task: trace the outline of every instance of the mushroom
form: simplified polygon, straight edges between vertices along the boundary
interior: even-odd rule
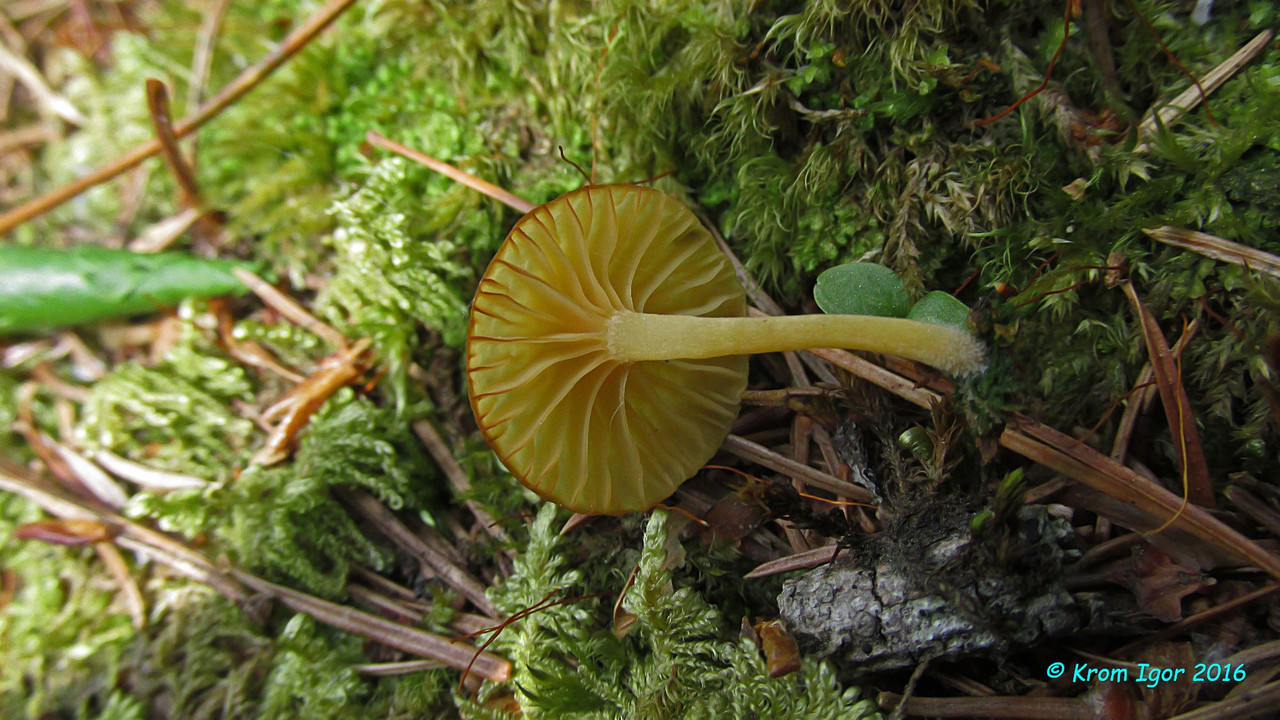
[[[681,202],[661,192],[638,185],[594,185],[575,190],[530,211],[512,229],[481,279],[471,310],[466,358],[469,393],[477,422],[491,446],[515,476],[536,493],[574,511],[589,514],[618,514],[649,509],[672,493],[717,451],[736,417],[747,379],[749,354],[831,346],[883,352],[918,360],[955,374],[976,370],[982,365],[983,347],[963,330],[902,319],[844,315],[748,317],[744,290],[709,232]]]
[[[747,317],[746,296],[730,262],[686,205],[657,190],[634,184],[588,185],[526,211],[499,248],[479,284],[470,315],[466,354],[468,393],[478,425],[492,448],[516,478],[537,494],[577,513],[615,515],[651,509],[711,459],[731,429],[747,379],[749,354],[826,347],[876,351],[918,360],[955,375],[977,371],[983,366],[984,348],[964,330],[905,319],[846,315]],[[419,160],[426,157],[370,132],[370,141]],[[449,167],[454,179],[466,174]]]

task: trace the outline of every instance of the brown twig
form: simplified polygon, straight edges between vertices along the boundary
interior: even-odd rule
[[[863,488],[806,465],[801,464],[764,446],[731,433],[725,440],[721,449],[743,459],[759,464],[815,487],[861,502],[872,503],[877,501],[874,495]]]
[[[118,544],[125,548],[145,552],[171,565],[190,577],[205,583],[235,602],[243,602],[244,595],[236,584],[217,570],[202,556],[169,537],[131,521],[92,501],[73,497],[34,477],[23,468],[0,457],[0,489],[20,495],[56,517],[96,520],[111,528]]]
[[[343,334],[314,316],[294,300],[263,279],[243,268],[234,268],[233,272],[256,296],[291,322],[323,338],[339,349],[347,347],[347,339]]]
[[[327,601],[266,581],[233,568],[230,572],[234,578],[248,587],[278,600],[290,609],[310,615],[327,624],[402,651],[439,660],[456,669],[468,669],[494,682],[503,682],[510,678],[511,670],[510,662],[496,655],[483,651],[474,654],[474,649],[438,635],[387,620],[365,612]]]
[[[456,493],[465,493],[471,489],[469,477],[455,458],[444,439],[428,420],[420,420],[413,423],[413,430],[452,485]],[[501,526],[494,523],[492,519],[479,503],[473,500],[467,500],[463,503],[471,512],[484,531],[496,540],[504,544],[509,542],[509,537]]]
[[[346,588],[349,596],[356,602],[394,620],[419,625],[425,616],[424,611],[410,606],[407,603],[390,598],[358,585],[350,584]]]
[[[246,69],[207,103],[174,126],[174,134],[178,139],[188,135],[251,90],[320,33],[357,0],[330,0],[311,17],[290,34],[270,53],[256,64]],[[36,217],[94,186],[117,176],[160,152],[160,140],[153,139],[137,146],[107,165],[49,193],[29,201],[0,215],[0,235],[7,233],[15,227]]]
[[[32,145],[38,145],[53,142],[59,138],[57,130],[49,122],[41,122],[32,125],[0,133],[0,156],[17,149]]]
[[[806,415],[798,414],[792,419],[791,432],[791,442],[793,458],[800,465],[808,466],[811,446],[810,442],[814,423],[813,419]],[[811,544],[805,538],[803,530],[784,520],[779,520],[783,525],[784,534],[793,552],[801,552],[811,549]],[[797,479],[792,479],[792,486],[798,492],[805,490],[803,482]]]
[[[1089,447],[1077,444],[1073,438],[1027,418],[1016,418],[1003,432],[1000,439],[1001,445],[1045,466],[1067,475],[1085,485],[1120,501],[1151,518],[1153,527],[1171,516],[1178,515],[1171,527],[1184,531],[1208,543],[1229,556],[1242,559],[1261,568],[1273,577],[1280,579],[1280,559],[1197,505],[1189,504],[1184,508],[1181,498],[1156,483]]]
[[[125,246],[131,251],[141,253],[150,253],[159,252],[167,248],[180,236],[194,225],[204,214],[201,209],[194,207],[188,207],[169,217],[158,221],[146,229],[134,239],[129,241]]]
[[[352,669],[362,674],[377,677],[384,677],[418,673],[448,666],[441,662],[433,660],[415,660],[407,661],[380,663],[370,663],[353,665]]]
[[[110,473],[151,492],[160,493],[183,489],[204,489],[212,484],[201,478],[156,470],[133,462],[105,450],[100,450],[93,454],[94,461]]]
[[[262,345],[252,340],[241,340],[235,337],[234,320],[229,303],[224,298],[214,298],[209,301],[211,311],[217,320],[218,342],[227,353],[242,364],[247,366],[271,371],[295,384],[303,382],[305,377],[284,366]]]
[[[1274,535],[1280,538],[1280,514],[1267,505],[1263,500],[1239,485],[1233,484],[1225,489],[1224,494],[1242,513],[1264,527]]]
[[[1168,640],[1178,636],[1182,633],[1223,616],[1257,600],[1271,596],[1280,590],[1280,583],[1272,583],[1259,589],[1215,606],[1173,623],[1158,631],[1144,636],[1112,652],[1114,656],[1132,655],[1137,649]]]
[[[262,448],[252,456],[250,463],[268,466],[281,462],[288,458],[296,445],[299,433],[308,424],[311,417],[334,393],[355,381],[364,370],[363,361],[371,342],[366,338],[322,360],[316,370],[286,393],[281,399],[261,413],[260,420],[267,423],[277,421]]]
[[[346,490],[340,493],[357,512],[369,520],[372,525],[399,547],[421,562],[429,573],[438,577],[485,614],[497,618],[499,614],[485,594],[485,586],[465,570],[437,551],[404,524],[396,515],[374,496],[360,490]]]
[[[846,350],[834,349],[818,349],[809,351],[814,355],[856,376],[915,404],[928,409],[934,401],[941,399],[941,395],[885,368]]]
[[[213,7],[209,8],[201,24],[192,60],[191,78],[187,98],[187,107],[196,107],[203,101],[216,47],[216,43],[230,0],[216,0]],[[193,151],[193,166],[195,156]]]
[[[125,606],[130,615],[135,629],[142,630],[146,625],[146,607],[140,590],[117,546],[108,540],[94,543],[94,549],[116,582]]]
[[[47,360],[36,364],[31,371],[31,377],[44,387],[56,395],[78,403],[84,403],[91,397],[89,388],[67,382],[59,376]]]
[[[1145,409],[1158,391],[1153,384],[1155,373],[1149,361],[1143,366],[1132,390],[1144,389],[1126,403],[1111,449],[1111,458],[1123,463],[1131,437],[1135,429],[1139,413]],[[1199,329],[1200,320],[1198,316],[1188,326],[1185,332],[1181,334],[1171,349],[1174,359],[1180,359],[1183,351]]]
[[[1087,42],[1097,70],[1101,78],[1103,87],[1113,102],[1122,102],[1124,92],[1120,84],[1116,68],[1114,55],[1109,36],[1107,13],[1105,0],[1084,0],[1081,6],[1083,23]]]
[[[97,508],[54,491],[6,459],[0,457],[0,489],[20,495],[57,517],[90,519],[105,523],[117,534],[116,541],[121,547],[146,555],[186,576],[206,584],[238,604],[243,604],[247,599],[244,586],[276,598],[295,611],[307,613],[324,623],[402,651],[438,660],[458,669],[470,667],[487,679],[502,682],[510,678],[511,666],[507,660],[487,652],[473,653],[473,649],[428,632],[395,623],[351,608],[326,601],[274,584],[233,568],[223,573],[200,554],[167,536],[128,520],[108,510]]]
[[[1201,707],[1189,712],[1172,717],[1170,720],[1246,720],[1250,718],[1274,718],[1275,709],[1280,706],[1280,680],[1220,702]]]
[[[46,83],[41,73],[29,60],[14,53],[4,44],[0,42],[0,69],[12,76],[26,88],[43,114],[55,116],[75,126],[84,126],[87,121],[84,115],[68,100],[51,89]]]
[[[423,165],[440,174],[450,178],[504,204],[521,213],[529,213],[536,205],[502,188],[463,171],[458,168],[388,139],[376,132],[370,131],[365,135],[368,142],[401,155]]]
[[[164,83],[157,79],[147,78],[145,87],[147,103],[156,138],[160,145],[160,154],[176,180],[181,196],[182,206],[203,208],[203,199],[194,175],[179,146],[172,124],[168,91]]]

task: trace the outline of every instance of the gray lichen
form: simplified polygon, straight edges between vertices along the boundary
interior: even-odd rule
[[[967,514],[958,513],[927,523],[905,522],[898,532],[888,532],[854,553],[842,555],[834,562],[787,582],[778,599],[780,613],[806,653],[843,659],[857,675],[913,666],[926,659],[956,659],[999,652],[1077,630],[1080,621],[1074,600],[1062,584],[1060,542],[1071,533],[1068,525],[1037,507],[1025,507],[1019,512],[1020,552],[1016,562],[995,562],[991,544],[974,538],[969,529]],[[912,530],[922,530],[923,537],[913,536]]]

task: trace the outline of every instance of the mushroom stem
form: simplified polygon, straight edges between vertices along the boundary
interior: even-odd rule
[[[880,352],[923,362],[953,375],[963,375],[981,370],[986,362],[982,345],[968,333],[957,328],[905,319],[855,315],[809,315],[774,317],[711,317],[653,314],[618,311],[608,320],[607,345],[613,359],[620,362],[659,361],[678,359],[697,359],[816,348],[839,348]]]

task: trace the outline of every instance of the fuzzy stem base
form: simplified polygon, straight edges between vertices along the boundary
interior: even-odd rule
[[[608,322],[607,339],[609,352],[618,362],[660,361],[678,359],[698,359],[817,348],[840,348],[884,353],[919,361],[954,375],[964,375],[982,370],[986,355],[981,344],[966,332],[957,328],[905,319],[850,315],[801,315],[797,316],[718,318],[678,315],[643,314],[623,311],[615,314]]]

